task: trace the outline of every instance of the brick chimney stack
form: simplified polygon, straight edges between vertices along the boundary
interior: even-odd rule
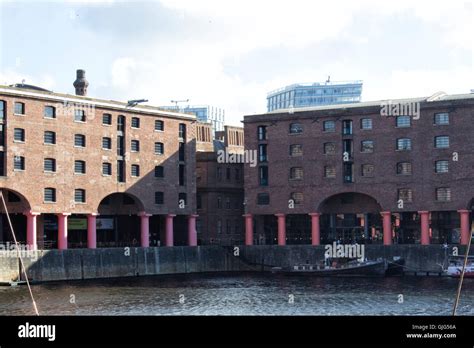
[[[85,70],[79,69],[76,72],[76,79],[73,84],[74,88],[75,86],[75,91],[76,95],[83,96],[87,96],[87,89],[90,83],[86,80],[85,75]]]

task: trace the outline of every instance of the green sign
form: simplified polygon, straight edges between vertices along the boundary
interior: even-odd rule
[[[87,230],[87,219],[83,218],[69,218],[68,221],[68,230]]]

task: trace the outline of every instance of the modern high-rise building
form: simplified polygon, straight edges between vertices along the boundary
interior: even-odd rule
[[[170,106],[165,106],[159,107],[165,110],[181,112],[181,113],[194,114],[199,122],[212,123],[212,128],[213,132],[220,131],[224,131],[225,115],[225,110],[217,107],[206,105],[199,105],[191,106],[189,105],[184,107]]]
[[[295,108],[300,108],[325,105],[341,104],[356,103],[361,101],[362,86],[364,82],[360,81],[330,82],[329,80],[323,83],[317,83],[295,84],[284,87],[270,92],[267,97],[267,111],[270,112],[276,110]]]

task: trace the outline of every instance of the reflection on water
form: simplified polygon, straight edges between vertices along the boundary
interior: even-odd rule
[[[124,279],[47,283],[32,287],[41,314],[56,315],[450,315],[455,297],[458,281],[450,278],[418,278],[414,277],[394,278],[319,278],[306,275],[260,274],[197,274],[172,276],[142,277]],[[13,287],[0,287],[0,315],[32,314],[31,302],[26,286]],[[465,279],[462,295],[458,311],[459,315],[474,315],[474,279]],[[399,295],[403,295],[403,303],[399,303]]]

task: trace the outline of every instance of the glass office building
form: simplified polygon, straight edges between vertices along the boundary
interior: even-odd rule
[[[213,132],[220,131],[224,131],[225,115],[225,110],[215,107],[207,105],[192,106],[188,106],[183,107],[169,106],[162,106],[159,108],[166,110],[173,111],[177,111],[183,113],[190,113],[196,115],[197,120],[201,122],[212,122]]]
[[[291,108],[299,108],[315,106],[354,103],[360,102],[363,82],[362,81],[330,82],[328,81],[323,83],[295,84],[270,92],[267,97],[267,111],[270,112],[275,110]]]

